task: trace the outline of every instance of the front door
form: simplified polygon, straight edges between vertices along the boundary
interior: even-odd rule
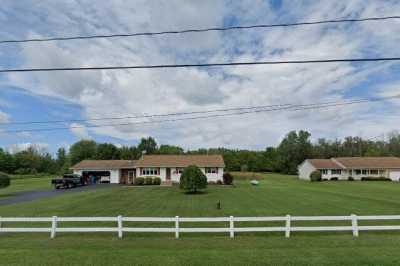
[[[171,180],[171,168],[166,168],[166,180],[169,181]]]

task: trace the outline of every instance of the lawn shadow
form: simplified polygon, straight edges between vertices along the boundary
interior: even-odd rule
[[[194,192],[187,191],[183,192],[183,194],[188,195],[194,195],[192,196],[200,195],[204,195],[210,193],[207,191],[200,191]]]

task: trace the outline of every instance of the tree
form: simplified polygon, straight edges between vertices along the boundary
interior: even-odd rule
[[[139,158],[140,156],[140,151],[134,146],[129,147],[125,146],[124,146],[119,149],[120,159],[125,160],[135,160]]]
[[[115,160],[120,158],[119,150],[118,149],[115,145],[108,143],[102,143],[104,144],[100,144],[97,146],[95,158],[99,160]]]
[[[65,148],[59,148],[57,151],[57,159],[56,159],[58,167],[61,168],[67,163],[67,156]]]
[[[0,148],[0,171],[7,173],[14,173],[14,172],[16,169],[16,165],[14,156]]]
[[[138,150],[141,152],[145,151],[147,155],[148,154],[153,154],[156,152],[157,148],[157,143],[154,138],[150,137],[146,138],[142,138],[141,141],[138,146]]]
[[[184,152],[184,151],[181,147],[177,146],[167,145],[161,145],[158,150],[157,153],[160,154],[183,154]]]
[[[196,193],[199,191],[197,190],[205,189],[207,186],[207,179],[204,173],[197,166],[193,165],[191,165],[184,169],[180,179],[180,188],[190,193]]]
[[[278,147],[278,166],[281,172],[288,174],[297,174],[297,166],[306,159],[311,157],[313,148],[311,143],[309,139],[311,134],[305,131],[299,131],[299,134],[295,131],[291,131],[282,141]]]
[[[70,159],[72,164],[75,164],[83,160],[88,159],[94,159],[96,154],[97,145],[95,141],[89,140],[82,140],[72,145],[70,149]]]

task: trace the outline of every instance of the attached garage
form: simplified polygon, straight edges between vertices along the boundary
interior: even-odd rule
[[[75,174],[81,175],[88,178],[90,176],[96,177],[97,183],[101,180],[105,181],[108,180],[107,184],[108,183],[114,184],[123,183],[124,175],[126,169],[134,169],[134,165],[135,161],[131,160],[85,160],[75,165],[71,168]]]

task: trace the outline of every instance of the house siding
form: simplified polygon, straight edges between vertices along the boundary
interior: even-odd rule
[[[223,177],[224,169],[222,168],[216,168],[218,169],[217,173],[213,174],[206,174],[205,171],[205,167],[200,168],[200,170],[206,175],[207,179],[208,182],[212,182],[223,181]],[[181,174],[177,173],[177,167],[168,167],[169,168],[171,169],[171,181],[174,182],[180,182],[180,178]],[[167,167],[163,167],[161,167],[159,173],[159,175],[150,175],[153,176],[160,177],[161,181],[166,181],[166,171]],[[142,175],[142,171],[140,170],[143,168],[137,168],[136,176],[139,177],[146,177],[146,175]]]

